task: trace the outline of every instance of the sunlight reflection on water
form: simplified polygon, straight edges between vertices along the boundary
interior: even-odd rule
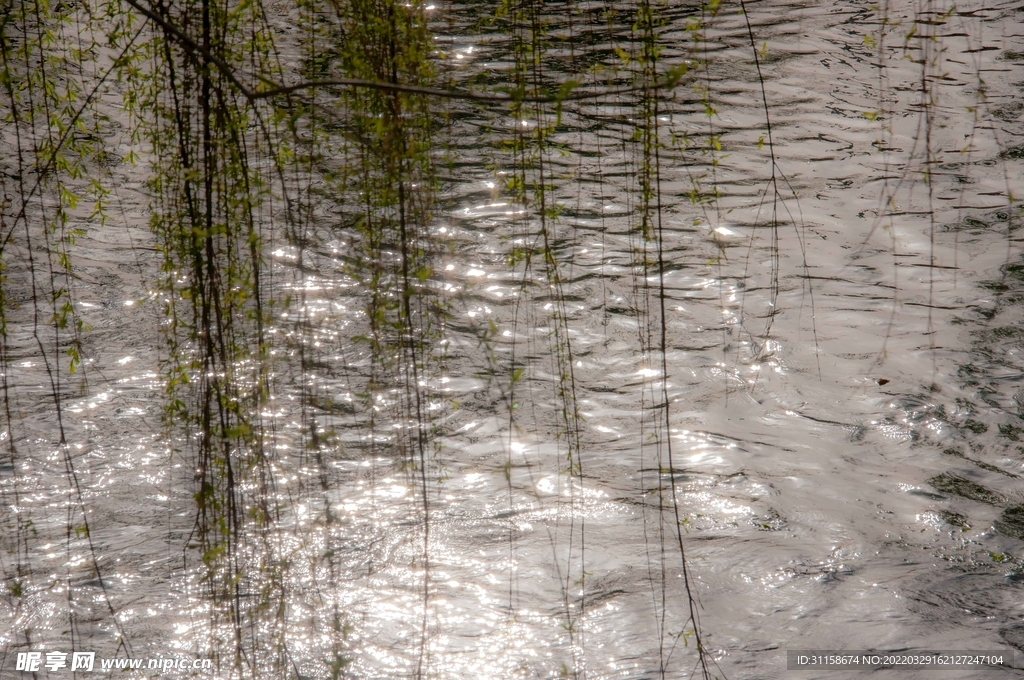
[[[928,207],[919,191],[899,194],[900,219],[878,224],[880,175],[906,170],[894,152],[879,150],[881,128],[863,115],[876,107],[864,8],[783,4],[799,21],[782,21],[753,8],[758,36],[770,45],[800,44],[800,53],[770,47],[765,61],[778,162],[798,196],[777,230],[766,225],[764,128],[752,64],[736,59],[714,120],[729,156],[689,164],[669,155],[661,168],[665,272],[635,222],[637,159],[623,150],[631,133],[622,101],[564,110],[548,161],[557,216],[544,224],[560,266],[556,291],[538,254],[527,272],[520,249],[538,246],[541,223],[505,190],[509,158],[490,153],[495,128],[536,130],[536,122],[466,108],[448,142],[468,162],[454,169],[437,211],[437,233],[447,249],[424,281],[446,306],[438,366],[422,363],[423,411],[435,414],[425,475],[416,457],[395,452],[402,431],[418,431],[394,386],[354,387],[374,370],[368,348],[349,339],[365,332],[364,289],[335,258],[348,247],[339,239],[318,255],[317,269],[298,271],[299,247],[276,245],[269,258],[294,302],[268,333],[290,339],[270,352],[276,392],[266,437],[275,457],[266,506],[275,528],[237,549],[261,568],[233,592],[305,678],[327,678],[336,654],[351,677],[409,677],[422,661],[433,678],[555,677],[584,669],[588,678],[654,677],[662,664],[683,677],[695,660],[676,541],[682,531],[710,651],[729,677],[786,678],[782,649],[887,647],[998,649],[1019,615],[1020,541],[993,529],[1020,492],[1020,357],[1013,310],[996,313],[1010,227],[960,229],[967,212],[984,217],[1020,174],[1003,173],[983,140],[969,158],[960,152],[974,96],[953,86],[975,83],[970,69],[950,74],[939,135],[950,167],[936,174],[936,193],[951,200]],[[157,323],[134,321],[153,310],[139,291],[121,290],[112,302],[82,303],[107,346],[101,381],[64,387],[69,451],[93,516],[68,539],[67,456],[51,444],[54,424],[45,405],[50,388],[39,361],[12,360],[9,379],[27,422],[17,446],[44,445],[47,453],[18,466],[18,508],[46,538],[35,566],[46,577],[0,606],[9,631],[32,628],[39,640],[58,639],[70,606],[61,573],[83,569],[90,537],[109,569],[74,583],[76,609],[102,608],[104,588],[141,648],[202,654],[235,635],[232,622],[215,613],[199,566],[181,575],[182,554],[194,543],[193,464],[169,455],[162,437],[162,381],[151,344]],[[501,43],[449,37],[459,79],[508,67]],[[1011,47],[1015,14],[979,20],[960,7],[963,29]],[[897,100],[890,146],[910,150],[915,140],[912,99]],[[668,134],[705,134],[707,122],[680,101],[663,122]],[[987,84],[992,101],[1015,98],[1019,66],[1002,59],[1008,77]],[[570,372],[582,426],[567,433],[563,375]],[[894,58],[888,78],[913,93],[919,74],[911,63]],[[718,38],[741,45],[746,29],[737,17],[724,17]],[[88,638],[111,647],[119,634],[113,625],[87,623]],[[691,202],[691,188],[713,184],[721,193],[714,205]],[[660,304],[667,308],[665,368],[656,349]],[[689,44],[682,13],[666,29],[674,44]],[[15,470],[4,465],[0,485],[12,489]],[[587,35],[607,28],[599,21],[575,27]],[[713,56],[730,58],[725,45],[709,43]],[[98,301],[112,293],[86,281]],[[573,356],[558,356],[567,336]]]

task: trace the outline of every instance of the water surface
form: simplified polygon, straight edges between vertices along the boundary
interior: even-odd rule
[[[559,216],[545,224],[558,267],[558,290],[540,264],[509,263],[513,247],[537,243],[541,221],[505,187],[516,161],[496,143],[513,127],[538,124],[529,114],[515,121],[504,108],[451,103],[433,235],[444,247],[429,282],[450,313],[422,386],[436,427],[428,467],[429,560],[423,558],[424,488],[418,472],[394,448],[391,395],[382,391],[373,431],[359,386],[369,370],[367,349],[350,339],[364,332],[365,289],[346,273],[342,255],[351,236],[322,221],[298,268],[296,244],[276,243],[269,252],[279,284],[303,301],[273,329],[282,336],[305,332],[306,367],[283,349],[276,372],[274,549],[282,561],[264,633],[278,636],[299,677],[330,678],[329,659],[343,657],[345,677],[541,677],[690,677],[696,658],[676,536],[680,526],[705,644],[721,677],[784,678],[786,649],[1024,650],[1024,487],[1021,220],[1008,196],[1024,194],[1021,137],[1024,38],[1016,5],[890,3],[882,12],[870,3],[748,3],[768,109],[771,141],[745,19],[732,6],[711,17],[702,43],[687,28],[695,10],[673,6],[660,33],[665,63],[706,59],[659,108],[662,271],[639,264],[655,249],[636,228],[642,158],[633,139],[639,109],[627,95],[566,105],[543,158]],[[209,655],[217,640],[188,540],[194,524],[190,464],[163,439],[158,329],[162,319],[139,176],[115,167],[126,223],[90,231],[80,242],[77,301],[88,324],[86,376],[58,386],[65,432],[104,578],[89,577],[83,536],[66,536],[64,514],[73,502],[44,365],[31,353],[30,320],[14,320],[11,333],[27,358],[12,361],[9,379],[20,425],[19,507],[35,526],[26,544],[34,576],[29,592],[2,601],[6,643],[31,628],[31,647],[67,647],[70,609],[80,647],[113,653],[119,626],[137,655]],[[508,40],[480,24],[474,9],[434,8],[444,74],[463,87],[481,74],[499,82],[512,66]],[[553,22],[545,67],[555,81],[615,51],[599,47],[628,37],[629,23],[609,29],[599,7],[581,6],[571,26]],[[571,449],[563,415],[566,365],[579,412],[578,453]],[[1013,677],[1019,670],[949,671],[945,677]],[[932,44],[907,35],[914,26],[942,37]],[[659,352],[663,293],[667,376]],[[719,196],[701,206],[690,200],[694,190]],[[0,466],[0,484],[11,487],[14,469]],[[631,82],[625,68],[604,85]]]

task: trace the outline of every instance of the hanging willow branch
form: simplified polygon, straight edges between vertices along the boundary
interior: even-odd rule
[[[205,61],[214,65],[229,82],[250,102],[286,95],[305,90],[335,87],[359,88],[486,103],[515,103],[558,104],[564,102],[590,100],[635,93],[675,89],[688,67],[682,67],[669,71],[663,80],[652,84],[608,89],[575,91],[579,83],[573,80],[562,82],[556,94],[529,94],[524,90],[508,90],[506,94],[487,94],[466,90],[435,88],[355,78],[341,78],[309,81],[288,85],[282,85],[261,74],[248,74],[250,78],[261,81],[266,88],[254,90],[246,86],[232,66],[186,34],[167,18],[163,6],[157,12],[135,0],[125,0],[128,4],[155,23],[184,49],[189,58],[198,62]],[[545,88],[536,88],[541,93]]]

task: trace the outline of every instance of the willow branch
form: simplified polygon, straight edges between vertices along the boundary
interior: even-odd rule
[[[672,90],[680,80],[677,74],[651,86],[633,86],[599,90],[567,91],[572,82],[562,84],[558,94],[548,95],[517,93],[496,94],[482,93],[465,90],[435,88],[397,83],[350,78],[344,78],[308,81],[284,86],[262,75],[254,75],[265,87],[253,89],[244,84],[236,71],[229,63],[206,48],[179,28],[167,17],[163,7],[158,6],[159,12],[137,0],[125,0],[128,4],[160,27],[168,38],[172,38],[194,59],[197,54],[218,70],[239,92],[249,103],[306,90],[331,87],[347,87],[371,89],[388,92],[397,92],[442,98],[490,103],[549,103],[556,104],[569,101],[578,101],[634,93],[645,89]]]
[[[526,103],[559,103],[569,101],[577,101],[633,93],[643,90],[644,86],[634,86],[610,89],[573,92],[563,95],[547,95],[489,94],[470,91],[434,88],[359,79],[340,78],[336,79],[309,81],[285,86],[277,86],[252,93],[254,99],[263,99],[291,93],[302,90],[326,87],[357,87],[461,100],[495,103],[521,102]],[[655,85],[653,89],[669,89],[675,86],[674,82],[668,81]]]

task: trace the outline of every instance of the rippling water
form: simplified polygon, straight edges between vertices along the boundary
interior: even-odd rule
[[[634,227],[640,161],[631,139],[636,112],[623,97],[566,106],[545,159],[560,217],[549,225],[562,287],[558,296],[538,270],[508,265],[511,248],[537,238],[537,223],[503,187],[513,164],[494,141],[520,122],[493,108],[453,104],[435,235],[446,248],[430,283],[448,305],[443,368],[423,377],[440,432],[428,466],[429,586],[424,654],[423,492],[418,475],[389,450],[388,424],[369,431],[355,385],[368,366],[365,351],[347,340],[361,332],[363,291],[342,266],[347,236],[326,231],[298,269],[295,249],[281,244],[271,255],[283,286],[303,294],[311,359],[303,374],[281,358],[275,442],[281,610],[267,613],[300,677],[331,677],[328,661],[341,648],[346,676],[381,678],[423,673],[438,677],[689,677],[695,662],[670,494],[674,485],[701,627],[720,676],[782,679],[787,649],[1024,650],[1024,339],[1020,217],[1007,196],[1023,194],[1024,35],[1017,5],[889,3],[887,25],[873,3],[748,3],[767,98],[781,200],[773,202],[764,110],[744,16],[731,6],[712,19],[697,53],[688,24],[692,7],[667,8],[662,59],[708,58],[711,68],[692,72],[658,114],[662,138],[692,139],[690,151],[665,150],[659,164],[665,277],[636,265],[644,243]],[[80,242],[78,300],[88,324],[86,377],[60,386],[66,431],[104,577],[89,577],[83,536],[65,536],[65,518],[72,496],[55,432],[45,366],[29,352],[28,319],[11,324],[26,358],[13,357],[9,377],[21,427],[20,510],[34,525],[26,547],[36,577],[29,591],[1,602],[8,644],[30,628],[32,648],[69,648],[68,610],[75,612],[79,647],[113,652],[118,626],[104,612],[104,587],[135,655],[208,654],[212,635],[197,570],[181,568],[194,521],[188,461],[169,456],[161,434],[160,303],[150,291],[156,259],[138,225],[144,220],[139,177],[117,169],[127,226],[93,230]],[[480,27],[474,10],[437,8],[438,42],[453,84],[500,80],[511,68],[508,42]],[[599,6],[583,6],[545,58],[553,78],[581,67],[583,45],[612,60],[600,46],[629,33],[629,23],[610,30]],[[580,456],[571,463],[561,421],[557,352],[568,328],[576,403],[581,413]],[[658,337],[659,284],[664,283],[667,375],[649,341]],[[937,32],[924,80],[915,28]],[[304,388],[317,397],[304,416],[287,401]],[[694,187],[722,193],[702,208],[689,200]],[[525,368],[511,397],[506,373],[513,360]],[[705,117],[698,87],[706,87],[718,115]],[[1019,670],[985,670],[984,677],[1013,677]],[[5,464],[0,480],[9,489],[15,470]],[[980,671],[949,671],[947,677],[982,677]],[[669,432],[664,432],[663,389],[669,402]],[[701,154],[711,134],[721,150]],[[284,317],[275,332],[296,332]],[[933,102],[921,107],[923,81]]]

